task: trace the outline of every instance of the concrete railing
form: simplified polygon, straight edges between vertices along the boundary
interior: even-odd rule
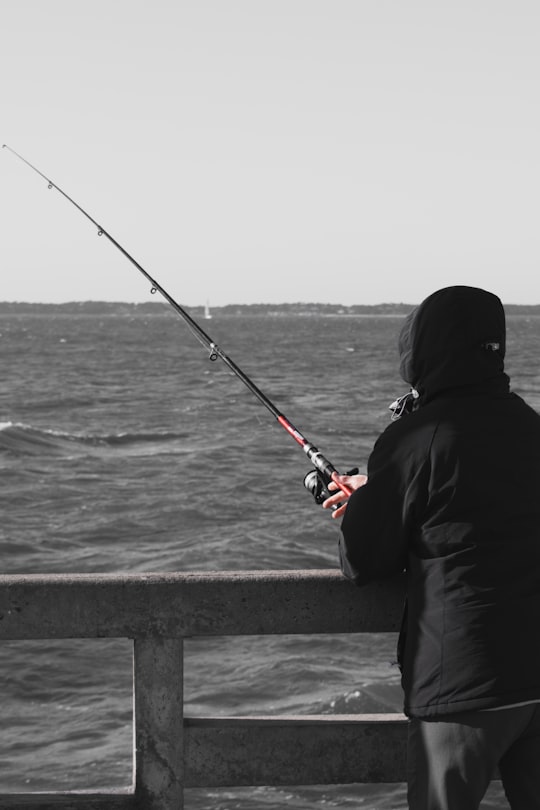
[[[134,640],[134,770],[132,787],[113,792],[68,792],[0,794],[0,810],[126,810],[181,810],[184,787],[332,784],[405,781],[405,718],[400,714],[188,718],[183,716],[183,638],[199,636],[397,632],[405,589],[401,578],[357,588],[333,570],[129,575],[0,575],[0,639],[129,638]]]

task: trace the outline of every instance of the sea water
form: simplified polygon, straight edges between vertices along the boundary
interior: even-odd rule
[[[310,466],[301,450],[261,404],[221,362],[212,362],[182,321],[169,308],[156,306],[155,314],[128,307],[89,314],[80,308],[1,315],[0,462],[2,517],[0,540],[3,573],[135,572],[336,568],[338,525],[315,504],[301,483]],[[0,644],[0,791],[57,790],[120,787],[132,782],[132,650],[128,640],[109,640],[15,641]],[[364,465],[376,437],[389,421],[388,405],[407,388],[397,374],[396,342],[402,317],[243,315],[218,317],[205,325],[211,336],[277,406],[341,470]],[[392,634],[198,639],[186,641],[185,714],[318,713],[401,711],[401,695]],[[187,790],[187,810],[341,807],[360,808],[405,808],[404,785]],[[540,317],[509,316],[508,366],[515,390],[540,410]],[[496,785],[485,800],[483,808],[507,807]]]

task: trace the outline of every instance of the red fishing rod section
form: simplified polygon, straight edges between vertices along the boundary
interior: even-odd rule
[[[327,486],[333,474],[338,472],[334,466],[276,407],[272,402],[236,364],[211,338],[183,307],[175,301],[169,293],[94,219],[76,202],[43,173],[16,151],[4,143],[3,148],[7,149],[46,181],[49,189],[55,189],[83,214],[96,228],[99,236],[104,236],[128,259],[151,284],[151,294],[159,292],[162,296],[185,321],[199,342],[210,351],[209,359],[213,361],[220,359],[244,384],[272,414],[278,422],[301,447],[315,468],[313,472],[308,474],[304,480],[305,487],[310,490],[319,504],[328,496]],[[338,485],[342,492],[349,496],[353,491],[344,485]]]

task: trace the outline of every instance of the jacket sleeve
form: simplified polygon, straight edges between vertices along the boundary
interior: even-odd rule
[[[423,452],[424,440],[415,431],[405,430],[411,417],[405,417],[402,424],[394,423],[379,437],[368,461],[368,482],[351,495],[342,521],[339,551],[341,570],[345,576],[360,585],[397,574],[407,567],[407,551],[411,537],[421,521],[421,515],[427,500],[427,482],[429,475],[428,454]]]

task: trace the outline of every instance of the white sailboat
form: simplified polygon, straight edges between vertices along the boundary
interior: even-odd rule
[[[210,310],[208,300],[205,305],[204,314],[204,318],[207,319],[211,319],[212,317]]]

